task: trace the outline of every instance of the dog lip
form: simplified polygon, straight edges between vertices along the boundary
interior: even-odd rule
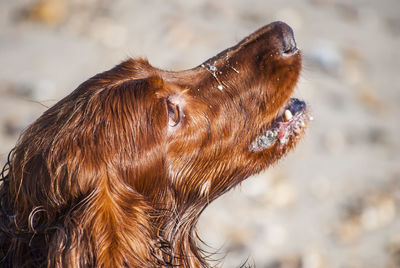
[[[286,107],[286,109],[290,110],[292,114],[295,114],[300,111],[304,111],[305,110],[307,106],[305,102],[296,98],[291,98],[288,103]]]
[[[271,126],[270,128],[274,127],[277,123],[281,121],[285,121],[284,118],[286,110],[289,110],[292,115],[294,116],[299,112],[306,112],[307,108],[307,105],[305,101],[295,98],[290,98],[282,107],[279,111],[277,115],[272,121]]]
[[[274,118],[270,124],[270,127],[260,135],[251,143],[249,147],[250,151],[255,152],[259,152],[267,149],[278,143],[283,147],[289,142],[291,136],[298,137],[303,131],[305,127],[307,122],[313,120],[308,111],[306,103],[303,101],[295,98],[291,98],[283,107],[280,111],[275,119]],[[285,111],[289,110],[292,116],[291,118],[285,118]]]

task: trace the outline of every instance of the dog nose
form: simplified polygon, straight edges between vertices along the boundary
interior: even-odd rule
[[[279,22],[276,22],[272,23],[273,29],[274,34],[275,34],[279,41],[277,43],[277,48],[282,55],[289,55],[293,54],[298,51],[298,49],[295,40],[292,28],[290,26],[283,22],[277,21]]]

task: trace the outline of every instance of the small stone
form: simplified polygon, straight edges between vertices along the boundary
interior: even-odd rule
[[[288,181],[284,180],[282,180],[274,183],[269,190],[267,199],[268,199],[270,204],[276,207],[287,207],[295,203],[295,202],[297,198],[297,191],[293,184]]]
[[[265,268],[301,268],[303,267],[301,258],[298,256],[286,256],[282,257],[277,260],[275,260],[265,266]]]
[[[324,134],[322,138],[324,140],[322,141],[325,148],[329,153],[339,153],[343,151],[345,147],[346,141],[345,135],[342,130],[336,129],[328,129]]]
[[[311,180],[310,184],[310,188],[311,192],[316,199],[321,200],[326,200],[332,197],[333,193],[332,180],[328,177],[323,176],[319,176],[313,180]]]
[[[267,228],[267,241],[266,241],[271,247],[281,246],[288,242],[287,241],[288,235],[288,231],[285,227],[280,224],[270,224]]]
[[[39,1],[34,1],[33,5],[28,6],[24,13],[25,13],[27,19],[35,21],[52,26],[55,26],[61,23],[64,19],[66,15],[67,11],[67,6],[65,2],[61,0],[41,0]]]
[[[92,37],[100,42],[107,47],[113,48],[117,48],[121,47],[126,44],[127,36],[127,30],[126,28],[110,19],[103,18],[95,20],[90,28],[89,33]]]
[[[309,249],[303,254],[302,259],[302,267],[305,268],[323,268],[327,267],[325,263],[327,263],[326,262],[322,254],[319,250],[315,249]]]
[[[340,242],[344,243],[348,243],[353,241],[359,237],[361,235],[362,231],[359,217],[358,216],[355,216],[351,217],[341,221],[339,225],[335,228],[335,232],[336,237]]]
[[[324,40],[316,41],[314,46],[310,50],[305,52],[305,56],[311,63],[315,65],[319,68],[333,76],[338,76],[339,72],[343,60],[341,54],[336,46],[331,42]]]
[[[346,3],[338,3],[337,2],[336,7],[341,14],[343,18],[349,21],[351,21],[353,22],[358,20],[359,18],[359,12],[358,7],[357,7],[354,5]]]
[[[396,213],[396,207],[395,200],[390,196],[382,196],[375,202],[364,209],[361,215],[361,220],[363,227],[366,231],[372,231],[377,229],[382,228],[387,225],[395,219]]]
[[[390,268],[396,268],[400,267],[400,236],[397,234],[390,236],[388,243],[387,241],[386,250],[389,255],[389,258],[388,265],[385,267]]]
[[[400,18],[398,17],[392,17],[394,18],[389,18],[387,21],[387,27],[391,33],[394,37],[399,37],[400,35]]]
[[[3,122],[3,131],[5,136],[14,137],[18,135],[23,130],[24,126],[22,126],[19,124],[18,124],[17,120],[5,120],[7,121]]]
[[[23,75],[15,81],[9,84],[7,89],[8,93],[19,97],[32,99],[33,100],[50,99],[54,97],[55,91],[55,86],[53,81],[45,78],[39,79],[31,75]]]

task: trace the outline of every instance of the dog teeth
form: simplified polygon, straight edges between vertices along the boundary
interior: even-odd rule
[[[287,121],[288,121],[293,118],[293,115],[290,110],[286,109],[284,113],[285,119]]]
[[[277,131],[275,130],[268,130],[264,135],[267,137],[272,139],[275,138],[276,134],[277,136]]]

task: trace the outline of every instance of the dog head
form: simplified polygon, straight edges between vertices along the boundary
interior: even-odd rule
[[[23,133],[8,164],[10,169],[1,190],[3,226],[1,252],[9,263],[27,264],[33,262],[32,255],[38,260],[51,266],[97,265],[106,267],[127,266],[185,265],[191,267],[206,265],[192,238],[196,221],[207,204],[248,177],[265,169],[293,148],[303,133],[309,117],[304,101],[290,98],[296,85],[301,69],[301,54],[296,46],[291,28],[284,23],[276,22],[263,27],[239,43],[192,69],[179,72],[164,71],[153,67],[144,59],[130,59],[110,70],[97,75],[80,85],[75,91],[48,110]]]

